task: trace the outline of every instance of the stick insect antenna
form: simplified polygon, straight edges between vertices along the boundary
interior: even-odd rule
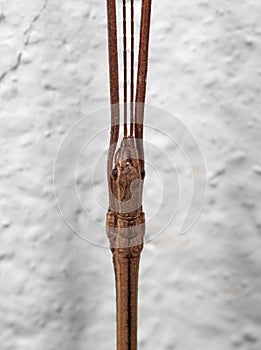
[[[124,74],[124,136],[126,139],[127,135],[127,98],[128,94],[127,81],[127,28],[126,9],[126,0],[123,0],[123,54]]]
[[[135,42],[134,33],[134,0],[131,0],[131,82],[130,107],[130,136],[133,137],[133,129],[134,129],[133,125],[134,121],[134,40]]]

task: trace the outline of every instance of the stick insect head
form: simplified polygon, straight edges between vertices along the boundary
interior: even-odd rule
[[[141,207],[143,182],[145,174],[144,170],[141,169],[140,162],[137,149],[133,138],[124,138],[121,143],[120,147],[117,151],[115,157],[115,165],[111,171],[110,180],[110,185],[114,200],[115,207],[114,210],[123,214],[128,214],[132,213],[136,211]]]

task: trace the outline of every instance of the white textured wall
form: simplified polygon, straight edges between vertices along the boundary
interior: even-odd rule
[[[140,349],[183,350],[192,349],[209,350],[224,349],[260,350],[261,346],[261,241],[260,190],[261,170],[260,149],[261,145],[260,124],[261,30],[260,19],[261,3],[257,0],[238,1],[230,0],[154,1],[153,8],[150,64],[148,84],[148,103],[164,108],[179,116],[187,123],[199,140],[207,162],[209,186],[206,205],[199,221],[187,235],[179,237],[171,226],[157,239],[146,245],[142,259],[140,281],[140,312],[139,329]],[[7,350],[76,350],[91,349],[107,350],[115,348],[114,283],[110,252],[82,241],[71,232],[62,219],[56,206],[52,185],[52,171],[55,154],[64,134],[72,124],[84,115],[108,104],[108,81],[105,1],[84,0],[46,1],[0,0],[0,105],[1,160],[0,170],[1,184],[0,305],[0,350]]]

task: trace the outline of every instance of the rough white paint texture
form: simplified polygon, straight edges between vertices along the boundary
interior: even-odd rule
[[[209,187],[205,209],[199,221],[187,236],[178,236],[170,225],[163,235],[146,246],[141,264],[139,337],[140,349],[183,350],[192,349],[209,350],[224,349],[260,350],[261,346],[261,222],[260,185],[261,177],[260,142],[261,4],[259,0],[236,1],[232,0],[154,1],[153,9],[150,64],[148,84],[148,103],[168,109],[186,122],[199,139],[207,162]],[[52,170],[55,153],[64,134],[73,123],[89,112],[108,104],[108,80],[105,1],[82,0],[66,1],[48,0],[44,1],[0,0],[0,50],[1,176],[0,315],[0,350],[115,349],[115,334],[114,285],[110,251],[83,242],[72,234],[59,215],[52,188]]]

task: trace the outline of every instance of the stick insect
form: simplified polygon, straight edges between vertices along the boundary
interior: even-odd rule
[[[113,256],[116,284],[117,314],[117,350],[137,350],[137,315],[138,293],[138,277],[139,265],[145,231],[145,215],[142,208],[142,198],[143,182],[145,177],[143,139],[143,129],[144,109],[148,60],[149,35],[151,11],[151,0],[142,0],[141,10],[139,50],[135,102],[134,97],[134,0],[130,0],[130,31],[131,35],[130,66],[130,96],[129,129],[128,134],[128,112],[127,105],[128,99],[127,64],[127,25],[126,0],[122,0],[123,34],[123,61],[124,83],[123,87],[124,109],[124,135],[118,147],[120,127],[119,84],[116,4],[116,0],[107,0],[108,36],[110,84],[111,120],[110,147],[108,152],[107,171],[109,197],[109,208],[107,213],[106,230]]]

